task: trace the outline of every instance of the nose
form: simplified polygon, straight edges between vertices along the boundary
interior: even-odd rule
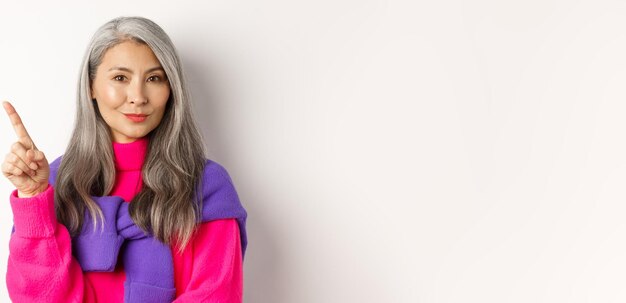
[[[129,86],[129,90],[127,96],[128,96],[128,100],[130,103],[137,104],[144,104],[148,102],[147,97],[145,93],[145,84],[140,81],[132,81],[135,82],[130,84]]]

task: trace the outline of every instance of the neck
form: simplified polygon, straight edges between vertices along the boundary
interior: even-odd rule
[[[136,170],[141,170],[147,151],[149,141],[147,137],[143,137],[131,142],[127,143],[115,142],[112,143],[115,159],[115,163],[116,169],[121,171]]]

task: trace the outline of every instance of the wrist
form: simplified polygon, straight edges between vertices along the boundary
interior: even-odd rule
[[[28,198],[39,195],[40,194],[46,190],[48,186],[48,184],[46,184],[46,185],[39,188],[31,192],[32,191],[27,192],[23,192],[19,190],[17,190],[17,196],[20,198]]]

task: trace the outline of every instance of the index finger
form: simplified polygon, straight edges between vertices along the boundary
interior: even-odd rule
[[[29,135],[19,115],[16,111],[14,107],[7,101],[3,101],[3,106],[6,112],[9,117],[11,122],[20,142],[26,144],[30,144],[32,149],[36,149],[33,141]]]

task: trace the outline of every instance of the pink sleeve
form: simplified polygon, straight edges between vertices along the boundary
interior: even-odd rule
[[[16,189],[11,193],[10,202],[14,219],[14,231],[11,235],[9,245],[9,253],[6,277],[6,282],[10,298],[14,302],[83,302],[84,283],[82,271],[78,263],[73,257],[71,251],[71,238],[65,226],[57,222],[54,207],[54,189],[50,184],[44,193],[28,198],[18,198]]]
[[[193,265],[191,269],[191,277],[185,290],[174,302],[178,303],[189,302],[206,302],[241,303],[243,296],[243,265],[241,244],[239,228],[235,219],[223,219],[203,223],[198,227],[198,231],[193,241]]]

